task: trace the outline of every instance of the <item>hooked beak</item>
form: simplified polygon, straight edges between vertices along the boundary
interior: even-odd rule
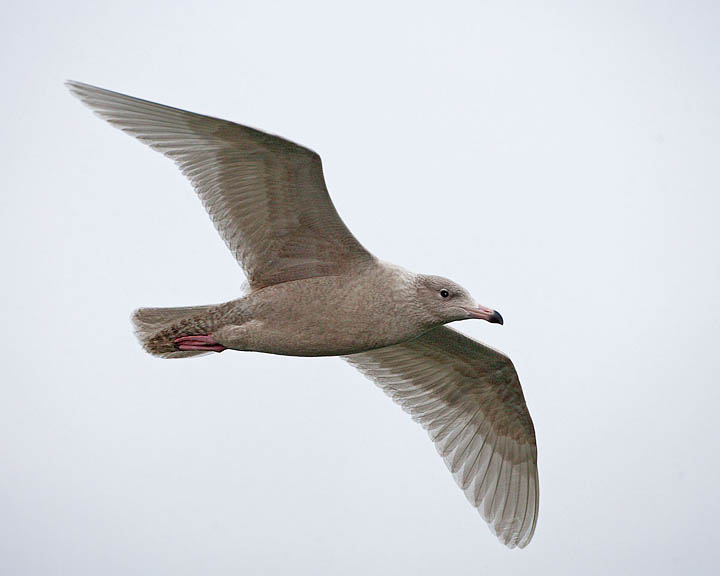
[[[491,323],[497,323],[503,326],[504,322],[502,316],[497,311],[487,308],[480,306],[476,308],[466,308],[467,312],[471,318],[475,318],[485,320]]]

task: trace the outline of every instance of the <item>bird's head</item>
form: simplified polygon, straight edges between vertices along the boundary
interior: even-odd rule
[[[481,319],[493,323],[503,324],[503,318],[497,311],[479,305],[470,295],[468,291],[456,283],[446,278],[428,275],[418,275],[417,280],[417,290],[418,298],[424,309],[437,321],[444,323],[468,319]]]

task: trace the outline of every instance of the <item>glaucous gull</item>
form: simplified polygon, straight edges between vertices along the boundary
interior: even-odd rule
[[[506,356],[444,325],[454,321],[475,318],[502,324],[502,317],[494,310],[478,305],[465,288],[443,277],[415,274],[376,258],[362,247],[340,219],[326,190],[320,157],[313,151],[281,138],[242,125],[157,104],[69,80],[68,89],[99,116],[175,161],[191,182],[224,241],[247,274],[250,290],[238,299],[223,304],[173,308],[141,308],[132,315],[137,335],[147,352],[166,358],[181,358],[229,349],[301,356],[340,356],[364,373],[427,430],[461,489],[506,546],[525,547],[534,535],[538,512],[537,450],[534,429],[514,366]]]

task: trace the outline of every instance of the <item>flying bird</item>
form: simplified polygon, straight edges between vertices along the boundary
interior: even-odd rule
[[[414,273],[380,260],[362,246],[339,217],[326,190],[320,156],[303,146],[243,125],[143,100],[74,81],[65,83],[71,92],[103,119],[172,159],[192,184],[219,233],[246,273],[250,289],[237,299],[222,304],[171,308],[140,308],[132,315],[136,333],[147,353],[166,358],[185,358],[229,349],[298,356],[339,356],[365,374],[426,429],[461,489],[505,546],[526,547],[535,532],[539,502],[536,437],[516,370],[508,357],[444,325],[451,322],[476,318],[503,325],[501,314],[477,303],[466,289],[444,277]]]

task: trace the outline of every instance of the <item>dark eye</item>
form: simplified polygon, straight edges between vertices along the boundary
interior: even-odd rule
[[[443,298],[447,298],[449,295],[449,294],[448,290],[444,289],[443,288],[440,292],[441,297]]]

